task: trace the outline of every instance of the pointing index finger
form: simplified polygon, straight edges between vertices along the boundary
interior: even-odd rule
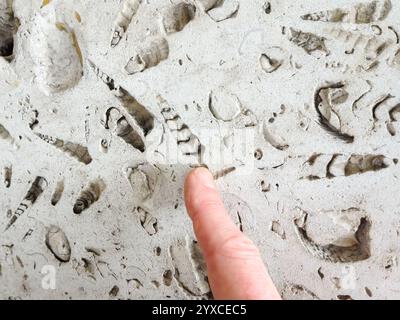
[[[241,233],[230,217],[223,205],[220,195],[214,183],[213,177],[207,169],[203,168],[194,169],[187,177],[185,184],[185,200],[187,209],[192,220],[196,236],[206,260],[210,284],[215,298],[220,299],[280,299],[279,295],[274,286],[263,263],[258,250],[251,240]]]

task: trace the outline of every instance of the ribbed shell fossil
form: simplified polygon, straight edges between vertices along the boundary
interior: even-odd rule
[[[330,10],[307,14],[302,16],[302,19],[306,20],[338,23],[339,22],[345,22],[357,24],[366,24],[383,20],[387,17],[392,8],[391,1],[389,0],[384,0],[380,1],[372,1],[364,3],[358,3],[351,7],[347,8],[337,8]]]
[[[141,4],[142,0],[125,0],[119,12],[115,21],[111,43],[111,47],[117,46],[130,24],[134,15],[136,14]]]
[[[175,5],[168,6],[163,12],[160,19],[160,23],[161,31],[165,34],[169,34],[181,31],[194,17],[196,12],[196,7],[190,3],[182,2]]]
[[[100,198],[101,193],[105,190],[106,186],[103,180],[102,179],[98,179],[95,181],[90,183],[88,187],[82,191],[75,203],[74,208],[73,206],[73,211],[75,214],[79,214],[83,212],[83,211],[87,209]]]
[[[126,65],[125,69],[128,74],[133,74],[144,71],[146,69],[153,67],[157,65],[162,61],[168,58],[169,52],[169,46],[167,40],[161,37],[157,37],[153,38],[150,38],[145,41],[144,45],[137,48],[135,53],[133,57],[132,56]]]
[[[69,156],[87,165],[92,162],[92,159],[87,148],[82,145],[56,138],[46,135],[39,133],[35,133],[39,138],[63,152]]]
[[[35,178],[23,200],[22,200],[14,214],[10,219],[7,225],[5,230],[9,229],[16,221],[19,217],[25,213],[27,209],[29,209],[36,201],[43,192],[46,187],[47,187],[48,183],[46,179],[42,177],[39,176]]]

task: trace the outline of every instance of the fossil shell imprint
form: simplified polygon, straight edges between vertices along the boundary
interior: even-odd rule
[[[150,111],[125,89],[123,87],[116,85],[115,81],[110,77],[98,68],[92,61],[88,60],[90,66],[93,70],[99,79],[112,91],[114,95],[120,102],[123,107],[129,114],[140,128],[144,136],[146,136],[153,130],[154,126],[154,117]],[[105,123],[104,124],[106,129],[109,129],[108,122],[111,111],[116,111],[116,113],[120,114],[120,111],[116,108],[112,107],[107,110],[106,115]]]
[[[350,155],[334,154],[315,154],[310,157],[306,163],[308,163],[307,170],[312,170],[305,176],[308,180],[331,179],[346,176],[346,177],[358,174],[363,174],[369,172],[382,170],[388,168],[392,160],[382,155],[364,155],[354,154]]]
[[[208,102],[209,109],[214,118],[221,121],[228,122],[233,120],[237,118],[240,114],[242,110],[242,106],[240,101],[238,97],[232,93],[226,90],[222,86],[209,94],[209,104]]]
[[[390,0],[376,0],[368,2],[362,3],[358,3],[351,7],[345,8],[339,8],[307,14],[300,17],[304,20],[317,21],[330,22],[337,23],[342,22],[358,24],[366,24],[370,23],[384,20],[392,9],[392,5]]]
[[[114,23],[114,25],[111,43],[111,47],[117,46],[121,39],[128,28],[134,16],[137,12],[141,4],[142,0],[125,0],[120,10]]]
[[[54,192],[51,198],[51,202],[52,206],[56,206],[60,200],[64,191],[64,181],[62,178],[61,180],[57,182]]]
[[[324,38],[312,33],[305,32],[291,28],[290,27],[290,31],[289,40],[301,48],[302,48],[309,54],[310,54],[315,51],[321,51],[327,54],[328,53],[328,49],[326,47],[325,42],[325,38]]]
[[[142,227],[147,233],[147,234],[151,236],[155,235],[158,231],[158,222],[156,218],[149,212],[143,208],[142,207],[138,207],[137,209],[136,207],[136,213],[138,216],[140,223]]]
[[[148,163],[144,163],[136,166],[127,168],[126,172],[126,176],[131,186],[136,198],[141,204],[152,197],[156,188],[158,180],[158,173],[155,167]]]
[[[164,10],[161,16],[160,21],[160,27],[163,34],[169,34],[181,31],[194,17],[196,12],[196,8],[193,4],[182,2],[177,4],[169,6]]]
[[[216,22],[220,22],[234,17],[238,12],[240,7],[240,5],[239,1],[235,0],[224,0],[222,3],[218,2],[216,6],[209,10],[207,13],[210,17],[212,19]]]
[[[7,230],[16,222],[18,218],[26,212],[26,210],[30,208],[36,201],[43,192],[46,187],[47,187],[48,183],[46,179],[42,177],[39,176],[35,178],[35,179],[31,185],[27,193],[24,198],[19,205],[14,214],[10,219],[5,229],[6,230]]]
[[[171,133],[175,135],[177,141],[178,147],[183,155],[189,159],[187,160],[193,161],[197,164],[202,164],[203,160],[202,159],[204,152],[204,147],[197,136],[193,134],[189,127],[185,124],[180,116],[176,112],[174,108],[170,106],[166,100],[162,97],[158,95],[157,99],[161,109],[161,113],[167,126],[171,132]]]
[[[137,149],[141,152],[145,152],[145,146],[144,142],[142,138],[132,127],[128,122],[125,117],[121,117],[117,122],[116,130],[115,131],[116,135],[123,139],[126,143],[132,146],[136,149]]]
[[[205,297],[209,294],[210,290],[208,282],[206,265],[198,244],[194,241],[185,237],[184,239],[180,239],[170,246],[169,251],[169,255],[174,269],[173,276],[179,287],[183,292],[192,297]]]
[[[35,133],[39,138],[63,152],[69,156],[77,160],[82,163],[86,164],[86,165],[91,163],[92,159],[87,148],[79,144],[74,143],[49,136],[39,133]]]
[[[82,54],[80,50],[75,32],[66,24],[59,21],[53,5],[48,5],[39,12],[35,17],[31,31],[30,44],[30,51],[34,66],[34,70],[37,84],[39,88],[44,94],[49,95],[63,91],[73,87],[78,83],[82,76]]]
[[[53,225],[48,228],[45,240],[46,245],[49,249],[59,261],[63,262],[67,262],[70,260],[71,252],[71,248],[68,239],[63,231],[58,227]]]
[[[153,130],[154,126],[154,117],[149,110],[131,95],[128,91],[121,87],[119,89],[116,95],[119,100],[124,108],[135,121],[142,130],[145,137]]]
[[[142,72],[146,69],[153,67],[157,65],[162,61],[168,58],[169,52],[169,46],[167,40],[161,37],[155,37],[145,40],[143,45],[138,47],[133,57],[131,57],[125,67],[125,71],[130,75],[135,73]]]
[[[0,125],[0,140],[2,140],[6,141],[10,144],[16,148],[18,148],[18,147],[14,139],[11,135],[9,131],[1,124]]]
[[[3,168],[3,176],[5,187],[8,188],[11,186],[12,172],[12,167],[11,165]]]
[[[320,259],[332,262],[333,263],[347,263],[360,261],[368,259],[371,256],[370,251],[370,245],[369,234],[371,223],[364,217],[360,220],[360,224],[355,234],[356,243],[350,246],[346,246],[346,247],[333,244],[322,245],[315,242],[308,235],[304,225],[300,225],[300,219],[295,220],[295,230],[300,241],[304,248],[312,255]],[[305,223],[307,219],[307,215],[303,217]]]
[[[282,61],[275,59],[271,57],[266,54],[262,54],[260,57],[259,61],[262,69],[267,73],[271,73],[275,71],[281,67],[282,63]]]
[[[17,27],[16,19],[15,19],[13,11],[13,0],[0,0],[0,56],[7,57],[11,56],[13,54],[14,44],[14,35],[16,31]]]
[[[73,210],[74,214],[79,214],[83,212],[83,211],[87,209],[100,198],[101,193],[105,190],[106,186],[103,180],[99,179],[95,181],[90,183],[88,187],[83,190],[80,194],[74,205]]]

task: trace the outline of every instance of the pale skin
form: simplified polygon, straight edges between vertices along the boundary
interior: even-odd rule
[[[220,194],[216,187],[212,174],[206,168],[198,168],[191,171],[186,178],[185,185],[185,202],[188,213],[192,221],[195,234],[206,261],[209,281],[214,298],[218,300],[281,300],[280,296],[268,273],[266,266],[263,262],[258,249],[250,239],[242,233],[232,220],[223,205]]]

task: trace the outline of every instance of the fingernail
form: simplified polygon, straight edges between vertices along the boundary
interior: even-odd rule
[[[211,173],[208,169],[203,168],[200,168],[196,169],[196,174],[198,182],[204,186],[211,189],[216,189],[216,186],[213,177]]]

